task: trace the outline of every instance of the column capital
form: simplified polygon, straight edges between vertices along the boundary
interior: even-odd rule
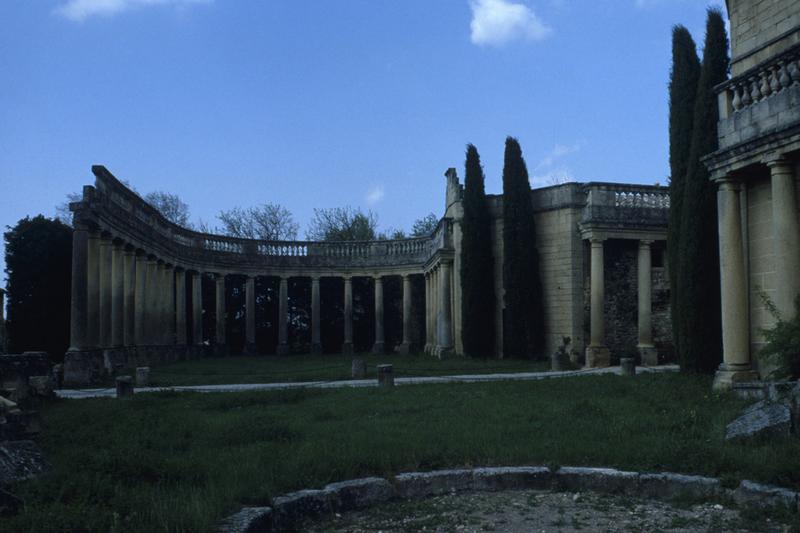
[[[592,236],[588,239],[592,247],[602,247],[605,240],[608,240],[604,237],[594,236]]]
[[[727,176],[716,181],[718,185],[718,189],[721,191],[726,191],[739,192],[742,187],[742,182],[740,179],[731,177],[732,176],[728,175]]]
[[[641,248],[645,248],[645,247],[649,248],[654,242],[653,240],[643,239],[638,241],[639,243],[639,247]]]
[[[770,153],[765,155],[762,159],[762,163],[769,167],[771,170],[777,167],[785,167],[787,172],[791,172],[791,164],[785,156],[781,153]]]

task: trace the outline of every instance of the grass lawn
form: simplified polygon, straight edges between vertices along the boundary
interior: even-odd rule
[[[219,519],[247,504],[267,504],[271,497],[296,489],[320,487],[329,482],[371,475],[389,475],[403,471],[479,465],[593,465],[645,471],[671,471],[719,476],[729,484],[743,478],[800,489],[800,440],[789,439],[768,444],[725,444],[723,438],[724,427],[745,403],[731,396],[712,394],[710,378],[672,374],[625,378],[610,375],[523,382],[410,386],[406,387],[208,394],[167,392],[124,399],[59,400],[45,410],[42,446],[55,467],[50,475],[12,488],[27,504],[21,515],[0,518],[0,531],[36,531],[209,531]]]
[[[151,368],[151,384],[158,386],[199,385],[243,383],[262,383],[312,381],[330,381],[351,379],[352,356],[336,354],[329,355],[239,356],[206,358],[155,367]],[[492,373],[501,372],[539,372],[550,370],[549,361],[502,360],[455,357],[440,360],[424,355],[365,355],[359,355],[367,362],[367,377],[376,378],[376,365],[386,363],[392,363],[397,377]]]

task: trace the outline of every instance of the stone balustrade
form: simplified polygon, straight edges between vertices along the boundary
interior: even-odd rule
[[[586,203],[581,224],[602,223],[633,227],[650,226],[663,226],[667,223],[670,204],[668,187],[603,183],[594,182],[585,185]]]
[[[723,102],[730,106],[733,112],[738,112],[767,98],[795,84],[800,84],[800,45],[797,45],[774,57],[748,70],[717,87],[718,92],[724,96]]]

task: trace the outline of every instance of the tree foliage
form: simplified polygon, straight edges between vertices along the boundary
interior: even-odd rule
[[[680,244],[682,210],[684,187],[690,154],[695,105],[700,71],[700,65],[695,43],[687,29],[682,26],[674,26],[672,36],[672,64],[669,87],[669,127],[671,176],[670,181],[670,206],[668,233],[668,259],[671,293],[671,312],[673,328],[673,345],[677,353],[681,353],[681,342],[686,333],[681,330],[682,301],[678,296],[680,286],[677,275]]]
[[[411,237],[421,237],[431,235],[438,225],[439,219],[434,213],[430,213],[427,215],[418,219],[412,224]]]
[[[8,316],[7,329],[10,353],[19,353],[23,351],[46,351],[56,360],[60,360],[68,348],[69,338],[72,232],[70,227],[57,220],[52,220],[40,215],[33,218],[26,217],[4,233],[7,282]]]
[[[503,336],[504,355],[508,357],[531,357],[540,353],[543,346],[543,308],[541,300],[541,285],[535,239],[535,230],[528,172],[518,141],[509,136],[506,140],[503,175],[503,209],[504,221],[503,232],[504,252],[503,277],[505,306]]]
[[[190,227],[189,216],[189,206],[181,200],[179,196],[175,194],[162,191],[153,191],[144,196],[144,200],[159,211],[166,219],[174,223],[183,227]]]
[[[764,329],[763,333],[766,343],[758,354],[767,364],[763,366],[774,368],[767,377],[771,379],[784,379],[797,380],[800,376],[800,294],[795,298],[795,313],[787,318],[781,316],[774,304],[766,296],[762,294],[766,306],[768,310],[777,321],[772,328]]]
[[[375,240],[378,235],[377,227],[378,223],[377,216],[370,211],[366,212],[349,207],[323,208],[315,208],[313,217],[306,235],[309,240],[323,241],[362,241]]]
[[[726,79],[729,65],[727,39],[722,13],[712,8],[708,12],[704,52],[695,105],[692,134],[681,212],[677,281],[678,291],[679,330],[683,336],[680,345],[679,360],[684,370],[707,372],[714,371],[721,360],[721,318],[718,232],[716,186],[710,179],[708,170],[699,158],[718,149],[717,131],[718,113],[717,99],[714,87]]]
[[[226,211],[221,211],[218,218],[222,225],[221,231],[227,235],[241,238],[271,240],[296,240],[299,228],[290,211],[279,204],[266,203],[259,206],[245,209],[237,207]]]
[[[494,280],[491,232],[491,220],[486,199],[484,183],[485,179],[478,151],[474,145],[469,144],[466,151],[462,230],[460,272],[462,295],[462,341],[465,355],[476,357],[489,357],[494,354],[495,324]]]

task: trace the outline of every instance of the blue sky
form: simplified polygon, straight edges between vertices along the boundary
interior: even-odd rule
[[[276,201],[294,213],[303,237],[314,207],[355,206],[376,211],[382,227],[409,229],[414,220],[430,212],[443,213],[446,167],[454,166],[462,176],[465,143],[474,142],[481,153],[490,193],[500,193],[504,137],[519,137],[535,187],[566,180],[665,183],[668,172],[667,95],[671,25],[683,23],[701,44],[707,2],[687,0],[1,0],[0,13],[0,226],[12,225],[25,215],[52,214],[65,195],[93,182],[90,165],[102,164],[143,194],[157,189],[177,193],[190,205],[192,216],[214,224],[218,210]]]

